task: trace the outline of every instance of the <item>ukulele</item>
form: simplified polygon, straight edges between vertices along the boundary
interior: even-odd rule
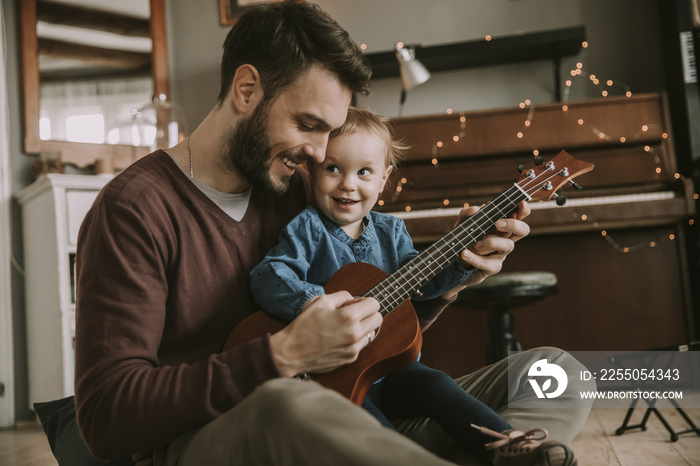
[[[419,289],[456,260],[463,250],[472,246],[486,235],[497,221],[514,213],[521,201],[542,200],[555,197],[558,205],[563,205],[566,198],[555,193],[567,181],[577,189],[581,188],[571,179],[593,169],[593,164],[580,161],[563,151],[549,161],[531,170],[523,170],[518,182],[459,224],[447,234],[388,276],[377,267],[364,263],[351,263],[340,268],[323,288],[328,294],[345,289],[354,296],[372,297],[379,301],[383,321],[380,330],[373,341],[360,352],[357,360],[326,373],[304,374],[303,378],[309,377],[324,386],[340,393],[359,406],[374,382],[384,376],[408,365],[418,357],[422,343],[421,329],[410,299]],[[250,315],[236,326],[225,342],[224,351],[256,338],[282,330],[289,323],[269,315],[261,310]]]

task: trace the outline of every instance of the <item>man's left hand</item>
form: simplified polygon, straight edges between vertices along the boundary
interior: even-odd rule
[[[513,251],[515,243],[529,234],[530,230],[529,226],[523,221],[531,212],[529,204],[523,200],[518,207],[518,211],[509,218],[498,220],[495,225],[495,231],[487,235],[470,248],[463,251],[458,259],[465,268],[473,267],[477,269],[462,285],[451,290],[442,296],[449,298],[466,287],[480,283],[487,277],[500,272],[503,262],[509,253]],[[479,207],[466,207],[460,211],[458,224],[478,211]]]

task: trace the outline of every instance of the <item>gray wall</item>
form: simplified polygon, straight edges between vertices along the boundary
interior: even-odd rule
[[[493,36],[585,25],[590,46],[583,55],[566,60],[562,68],[573,67],[577,60],[583,61],[586,70],[606,79],[627,83],[634,92],[656,91],[664,88],[656,0],[318,0],[319,4],[343,25],[358,43],[367,43],[368,52],[390,51],[396,42],[429,45],[480,39],[489,34]],[[222,43],[229,28],[220,26],[218,1],[168,0],[166,5],[173,101],[184,107],[191,128],[195,127],[214,105],[219,88],[218,70]],[[535,63],[439,73],[423,85],[409,92],[403,115],[442,113],[449,107],[459,111],[495,107],[511,107],[528,98],[535,104],[553,101],[551,66],[545,61]],[[12,190],[14,194],[31,182],[30,167],[35,157],[22,154],[18,25],[11,20],[17,16],[16,1],[1,0],[6,20],[7,62],[11,140]],[[25,333],[23,279],[16,269],[12,275],[16,385],[16,412],[18,419],[32,415],[27,407],[26,344]],[[389,116],[397,115],[400,86],[398,79],[388,78],[374,82],[372,94],[360,103]],[[13,208],[13,250],[18,262],[22,263],[21,231],[17,204]],[[578,85],[572,91],[573,100],[597,96],[598,92],[590,86]]]
[[[563,60],[562,70],[569,70],[580,60],[589,72],[618,83],[626,82],[634,93],[663,89],[663,79],[656,0],[355,0],[351,2],[339,0],[316,0],[319,4],[347,29],[356,42],[367,44],[367,53],[391,50],[396,42],[430,45],[483,39],[486,34],[496,36],[582,25],[586,27],[589,46],[581,55]],[[554,99],[552,70],[549,62],[532,63],[437,73],[426,83],[410,91],[402,115],[441,113],[446,109],[465,110],[514,106],[528,98],[535,104],[550,102]],[[222,44],[228,29],[220,26],[216,2],[193,2],[186,0],[174,0],[168,3],[170,31],[182,31],[170,37],[171,63],[174,76],[172,90],[174,99],[184,106],[191,126],[196,126],[212,107],[219,90],[218,66]],[[371,95],[360,103],[388,116],[397,116],[401,82],[396,77],[374,81]],[[572,88],[571,99],[578,99],[599,96],[598,90],[579,79]],[[622,93],[621,87],[614,86],[618,95]]]

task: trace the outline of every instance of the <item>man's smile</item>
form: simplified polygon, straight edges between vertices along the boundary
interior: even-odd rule
[[[296,169],[300,164],[300,163],[295,162],[285,156],[281,156],[281,161],[288,167],[292,169]]]

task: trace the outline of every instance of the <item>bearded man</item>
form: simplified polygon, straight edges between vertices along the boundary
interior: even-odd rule
[[[154,152],[125,169],[102,190],[81,227],[77,250],[76,400],[78,425],[86,445],[95,457],[105,459],[129,457],[140,464],[197,465],[360,464],[364,465],[451,464],[405,436],[380,426],[370,415],[333,391],[294,378],[299,374],[328,371],[354,360],[382,321],[376,299],[355,299],[344,291],[319,298],[290,326],[222,352],[225,340],[238,323],[255,311],[249,288],[249,272],[275,243],[282,227],[306,206],[310,194],[308,175],[299,165],[323,161],[330,132],[344,123],[353,93],[367,93],[371,71],[367,59],[345,31],[320,8],[308,2],[286,1],[249,10],[234,26],[225,41],[221,73],[221,91],[216,105],[189,138],[172,148]],[[506,219],[498,234],[486,236],[477,248],[463,253],[461,261],[478,269],[474,282],[499,271],[514,242],[530,231],[522,220],[530,211],[524,204],[517,218]],[[417,311],[435,317],[449,301],[442,298],[424,303]]]

